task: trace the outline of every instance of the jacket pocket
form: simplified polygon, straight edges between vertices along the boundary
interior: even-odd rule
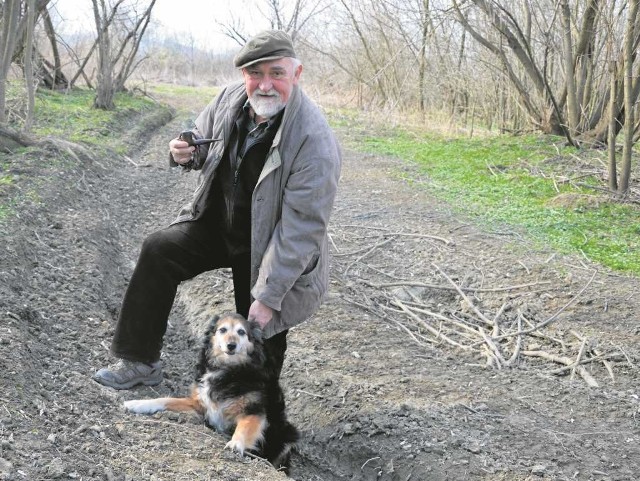
[[[326,274],[326,269],[323,269],[321,256],[319,254],[314,256],[302,275],[295,281],[290,291],[285,298],[284,303],[294,306],[293,310],[309,315],[311,311],[315,310],[319,304],[326,288],[326,283],[323,279],[323,274]]]
[[[318,266],[320,255],[317,251],[313,256],[311,260],[301,275],[298,279],[298,281],[306,279],[312,275],[313,273],[319,271]]]

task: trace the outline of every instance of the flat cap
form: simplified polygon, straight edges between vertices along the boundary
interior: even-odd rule
[[[293,47],[292,41],[289,35],[283,31],[275,30],[267,30],[259,33],[248,41],[244,47],[237,54],[234,59],[234,64],[236,68],[243,68],[258,62],[279,59],[285,57],[291,57],[296,58],[296,54]]]

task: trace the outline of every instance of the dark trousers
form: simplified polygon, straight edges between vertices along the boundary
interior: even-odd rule
[[[179,284],[201,273],[218,268],[231,267],[233,276],[235,304],[237,312],[247,317],[251,301],[250,288],[250,254],[229,256],[223,240],[204,219],[173,225],[149,235],[144,241],[139,258],[124,297],[111,348],[113,354],[118,358],[149,363],[159,360],[169,316]],[[278,378],[286,349],[286,331],[265,340],[265,350]]]

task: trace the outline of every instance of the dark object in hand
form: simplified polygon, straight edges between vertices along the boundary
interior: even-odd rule
[[[197,146],[212,143],[221,139],[194,139],[193,132],[187,130],[180,133],[178,139],[186,142],[190,146]]]

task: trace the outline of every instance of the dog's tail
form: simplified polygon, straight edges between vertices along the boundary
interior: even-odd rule
[[[262,454],[275,468],[282,471],[286,474],[289,475],[290,459],[291,453],[300,436],[296,427],[285,419],[281,419],[280,422],[270,422],[265,432]]]

